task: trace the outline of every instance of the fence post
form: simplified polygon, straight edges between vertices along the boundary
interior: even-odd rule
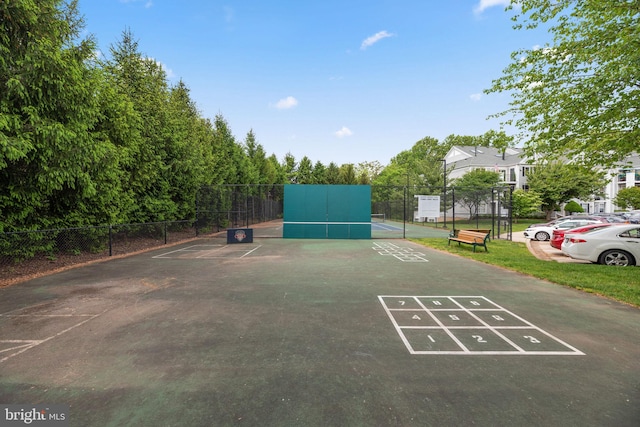
[[[406,238],[406,232],[407,212],[407,197],[408,189],[406,185],[404,188],[403,213],[403,239]],[[408,179],[408,174],[407,176],[407,181]]]
[[[166,246],[167,242],[167,221],[164,221],[164,243]]]
[[[112,256],[112,226],[110,223],[109,228],[109,256]]]
[[[455,200],[455,187],[452,187],[452,229],[455,233],[456,222],[455,211],[456,198]]]

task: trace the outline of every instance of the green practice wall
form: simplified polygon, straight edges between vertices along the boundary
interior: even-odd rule
[[[283,238],[350,239],[371,239],[371,188],[367,185],[284,185],[284,219]]]

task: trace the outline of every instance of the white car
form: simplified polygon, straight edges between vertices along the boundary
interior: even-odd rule
[[[608,265],[623,266],[640,265],[640,224],[627,224],[599,229],[589,232],[577,234],[567,234],[561,246],[562,252],[572,258],[586,260],[593,262]]]
[[[571,220],[567,220],[555,225],[550,225],[546,224],[529,226],[524,232],[525,238],[534,239],[532,240],[549,241],[554,229],[564,229],[566,230],[584,226],[590,224],[599,223],[602,221],[589,219],[575,219]]]

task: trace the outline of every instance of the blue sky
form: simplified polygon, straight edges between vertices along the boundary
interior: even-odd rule
[[[109,57],[109,47],[119,41],[125,28],[131,30],[143,54],[162,63],[172,84],[183,79],[202,115],[213,119],[216,114],[222,114],[240,143],[251,128],[269,156],[274,153],[281,160],[288,151],[299,161],[305,154],[314,162],[343,164],[377,160],[384,165],[393,157],[427,135],[441,140],[450,134],[477,135],[500,127],[497,120],[487,120],[488,115],[507,109],[509,94],[481,94],[509,63],[512,51],[544,44],[548,37],[546,33],[512,30],[511,14],[504,11],[507,0],[225,0],[79,0],[80,13],[85,17],[86,31],[93,34],[105,56]]]

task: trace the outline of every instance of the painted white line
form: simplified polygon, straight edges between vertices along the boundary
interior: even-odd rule
[[[194,245],[179,249],[178,249],[168,252],[155,256],[152,257],[152,259],[163,258],[173,258],[167,256],[175,253],[184,252],[199,252],[204,250],[200,248],[202,247],[213,247],[218,248],[225,247],[222,245]],[[198,248],[196,249],[191,249],[193,248]]]
[[[474,316],[473,312],[468,310],[454,299],[450,300],[455,304],[461,307],[463,310],[477,321],[484,325],[487,329],[491,331],[500,337],[509,344],[516,349],[521,352],[525,352],[526,351],[493,328],[493,327],[475,315]],[[529,322],[524,322],[527,323]]]
[[[51,340],[64,334],[100,316],[109,310],[105,309],[104,311],[98,314],[92,315],[86,319],[63,330],[55,334],[41,340],[33,341],[33,345],[28,345],[24,347],[20,346],[16,347],[21,349],[0,359],[0,363],[1,363],[30,349],[36,346]],[[26,340],[23,342],[27,342]]]
[[[15,346],[0,350],[0,353],[8,352],[14,350],[20,349],[24,349],[26,350],[40,343],[40,341],[32,340],[26,341],[28,340],[0,340],[0,343],[23,343],[23,344],[16,346]]]
[[[382,296],[378,297],[382,305],[400,337],[408,351],[411,353],[414,351],[405,335],[402,332],[396,320],[392,314],[391,313],[384,301]]]
[[[426,310],[429,315],[445,332],[464,352],[469,352],[469,349],[464,346],[464,344],[458,340],[442,322],[426,308],[418,298],[414,298],[417,303],[425,310]]]
[[[95,315],[87,314],[7,314],[9,315],[4,315],[4,317],[91,317]]]
[[[263,245],[258,245],[258,246],[251,250],[247,252],[239,258],[243,258],[248,255],[260,248]]]

